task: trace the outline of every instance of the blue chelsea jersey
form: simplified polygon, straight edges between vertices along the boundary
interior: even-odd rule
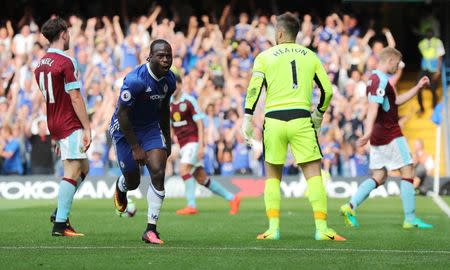
[[[171,70],[165,76],[158,79],[151,70],[149,63],[139,66],[135,69],[126,75],[123,85],[120,91],[119,100],[112,118],[109,131],[112,137],[118,140],[123,137],[118,121],[117,114],[119,104],[131,108],[130,121],[135,132],[158,128],[161,115],[160,110],[161,103],[167,95],[171,96],[175,90],[176,86],[176,79],[174,74]]]

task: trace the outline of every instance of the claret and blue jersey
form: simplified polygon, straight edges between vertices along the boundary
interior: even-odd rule
[[[367,93],[369,102],[379,103],[379,107],[372,134],[371,133],[370,141],[371,145],[386,145],[394,139],[403,136],[398,122],[398,107],[395,102],[396,98],[396,93],[394,87],[390,84],[388,75],[379,70],[375,70],[370,77],[367,86]]]

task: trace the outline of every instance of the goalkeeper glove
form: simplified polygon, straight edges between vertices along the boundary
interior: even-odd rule
[[[316,135],[318,136],[320,132],[322,120],[323,120],[323,113],[320,112],[316,109],[311,115],[312,122],[314,126],[315,132],[316,130]]]
[[[244,137],[245,141],[248,146],[250,146],[252,145],[253,135],[254,133],[252,120],[253,116],[249,114],[245,114],[244,116],[244,120],[242,125],[242,129],[241,130]]]

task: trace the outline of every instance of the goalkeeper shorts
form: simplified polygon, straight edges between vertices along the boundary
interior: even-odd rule
[[[302,110],[289,110],[292,111],[287,113],[285,111],[278,113],[279,111],[266,113],[263,136],[265,161],[271,164],[276,164],[280,165],[285,164],[288,146],[289,146],[297,164],[305,163],[321,159],[322,155],[315,130],[314,129],[309,112]]]

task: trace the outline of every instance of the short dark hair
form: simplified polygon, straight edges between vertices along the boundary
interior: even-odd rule
[[[159,44],[164,44],[169,46],[170,47],[171,47],[169,43],[166,40],[162,39],[157,39],[153,41],[150,46],[150,53],[153,53],[154,51],[154,47]]]
[[[50,19],[45,22],[42,27],[41,31],[45,38],[51,43],[57,40],[58,40],[60,33],[67,31],[68,27],[67,23],[61,18],[59,17],[55,17],[57,18]]]
[[[294,14],[290,12],[287,12],[283,14],[278,16],[277,17],[277,28],[283,28],[288,36],[294,39],[295,39],[297,35],[300,30],[300,24],[298,18]]]

